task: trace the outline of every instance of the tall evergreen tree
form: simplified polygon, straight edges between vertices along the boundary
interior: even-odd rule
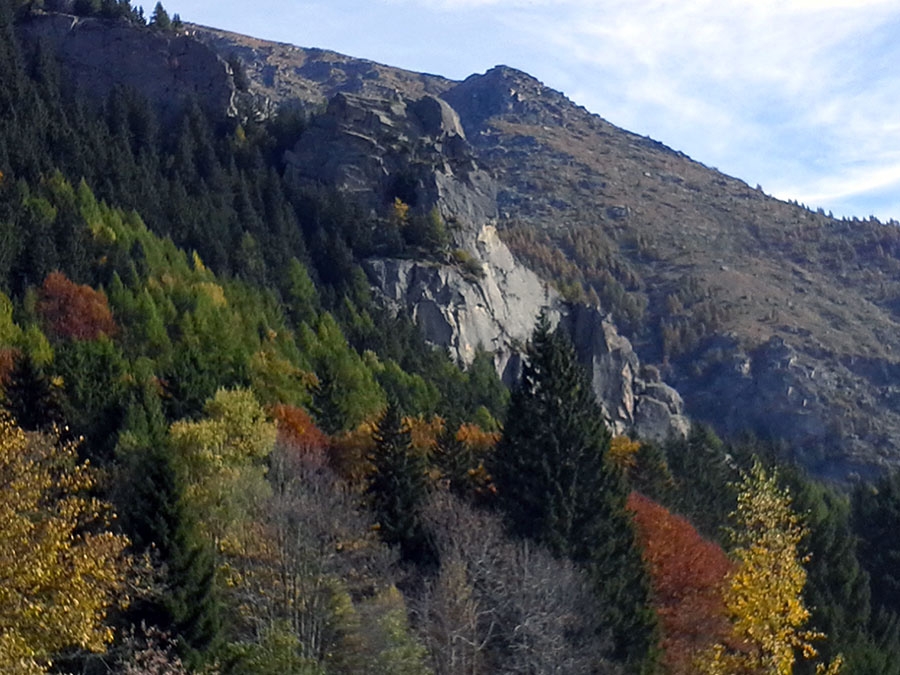
[[[410,430],[402,417],[398,404],[392,401],[388,405],[378,423],[373,435],[375,447],[370,457],[374,470],[370,476],[367,489],[383,540],[389,545],[399,546],[403,558],[417,562],[427,562],[428,548],[420,514],[427,492],[426,472],[427,466],[424,458],[412,448]]]
[[[875,487],[867,486],[858,488],[854,494],[854,528],[860,539],[859,544],[860,561],[870,576],[871,599],[875,611],[881,610],[900,615],[900,568],[896,565],[900,555],[900,473],[895,473],[879,481]]]
[[[150,24],[154,28],[165,31],[169,30],[171,27],[171,20],[167,12],[161,2],[157,2],[151,15]]]
[[[138,554],[149,553],[161,570],[161,593],[135,602],[128,615],[134,625],[144,622],[170,633],[178,642],[180,653],[189,665],[198,666],[210,658],[218,646],[221,635],[221,610],[215,584],[215,564],[211,548],[197,530],[197,525],[184,500],[184,480],[180,473],[167,437],[167,427],[159,399],[148,385],[129,408],[124,431],[120,436],[117,452],[119,478],[116,492],[123,526]]]
[[[811,611],[810,626],[826,635],[826,641],[815,646],[825,660],[831,660],[838,654],[844,655],[846,672],[874,672],[863,667],[864,662],[860,662],[860,652],[869,650],[866,644],[869,640],[867,633],[871,613],[868,575],[861,568],[857,558],[857,540],[851,529],[849,499],[834,490],[799,475],[787,474],[787,481],[790,486],[796,512],[802,517],[807,533],[801,549],[810,556],[806,562],[807,580],[803,595],[806,605]],[[798,661],[796,670],[800,673],[814,673],[814,667],[810,662]]]
[[[644,660],[652,647],[655,623],[648,602],[649,585],[635,541],[631,521],[625,509],[627,489],[620,473],[605,459],[611,438],[588,380],[567,337],[558,330],[552,331],[547,316],[541,315],[532,337],[520,384],[513,393],[504,433],[495,453],[492,471],[499,494],[499,503],[514,533],[546,544],[556,555],[568,557],[590,569],[607,623],[614,636],[616,655],[636,665]]]
[[[737,477],[736,469],[730,463],[723,443],[711,428],[701,424],[693,424],[687,439],[677,438],[668,440],[664,447],[674,484],[671,494],[671,507],[689,519],[702,534],[724,543],[724,527],[736,504],[735,481]]]
[[[2,404],[9,412],[20,428],[27,431],[46,430],[54,425],[62,426],[64,422],[60,390],[54,386],[43,370],[28,353],[21,353],[16,360],[3,391]]]

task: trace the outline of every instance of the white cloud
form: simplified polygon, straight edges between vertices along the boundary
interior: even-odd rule
[[[527,36],[540,52],[557,54],[557,60],[569,62],[582,80],[573,90],[575,99],[627,129],[649,135],[748,181],[804,188],[794,197],[808,202],[861,195],[893,183],[894,165],[886,155],[900,148],[900,135],[893,112],[900,97],[900,83],[874,65],[866,43],[879,28],[900,17],[896,3],[879,0],[753,0],[658,1],[643,3],[611,1],[605,2],[534,3],[527,9],[514,2],[503,19],[516,31]],[[853,185],[842,191],[830,186]],[[545,12],[550,3],[557,11]]]

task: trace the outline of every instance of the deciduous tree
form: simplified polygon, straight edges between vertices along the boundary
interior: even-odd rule
[[[427,581],[413,604],[420,628],[431,653],[433,667],[438,675],[469,675],[494,672],[525,673],[607,673],[610,644],[587,574],[569,560],[554,558],[546,548],[531,541],[509,537],[499,515],[475,508],[444,489],[433,494],[424,508],[423,517],[434,538],[440,562],[439,572]]]
[[[110,311],[106,295],[85,285],[75,284],[60,272],[53,272],[47,276],[42,285],[37,309],[49,334],[61,338],[76,340],[95,340],[101,335],[113,336],[117,331],[117,327]]]
[[[804,629],[810,614],[801,596],[807,579],[803,555],[798,548],[806,531],[792,508],[790,494],[779,486],[776,472],[767,472],[757,458],[749,471],[742,475],[732,531],[734,567],[728,576],[724,594],[726,612],[731,624],[730,638],[713,646],[697,662],[699,672],[715,675],[733,675],[737,673],[754,673],[778,675],[792,675],[797,649],[808,659],[817,656],[812,641],[823,636]],[[839,656],[827,670],[821,667],[820,672],[837,673],[840,666]]]
[[[128,540],[109,530],[111,515],[107,504],[89,495],[96,482],[90,467],[76,462],[76,448],[48,435],[26,434],[6,416],[0,416],[0,589],[0,670],[9,673],[41,673],[50,665],[54,653],[70,647],[102,652],[114,635],[105,622],[109,608],[122,598],[127,562],[123,554]]]
[[[686,519],[676,515],[643,495],[633,492],[628,498],[628,507],[633,513],[639,541],[650,575],[653,592],[652,599],[660,622],[664,663],[671,674],[692,674],[695,654],[726,638],[729,629],[722,594],[723,586],[730,564],[725,552],[717,545],[704,539]]]
[[[250,514],[255,499],[263,495],[267,488],[265,480],[265,461],[275,444],[276,425],[268,420],[263,409],[249,390],[221,390],[205,406],[206,418],[196,421],[180,421],[172,424],[170,437],[186,482],[186,497],[219,549],[224,550],[231,544],[230,537],[240,537],[240,529]]]

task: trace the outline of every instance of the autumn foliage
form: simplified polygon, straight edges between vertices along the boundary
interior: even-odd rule
[[[649,571],[653,592],[653,602],[660,622],[664,659],[668,672],[675,674],[694,672],[692,666],[694,656],[725,636],[729,631],[722,594],[722,587],[730,566],[727,556],[719,546],[704,539],[685,518],[675,515],[654,501],[633,491],[628,498],[627,506],[633,514],[639,544]]]
[[[283,404],[278,404],[272,408],[272,414],[277,424],[277,443],[294,455],[296,459],[302,460],[304,464],[312,468],[324,466],[327,462],[325,452],[329,443],[328,436],[318,428],[307,411],[300,407]]]
[[[0,546],[0,673],[43,674],[53,654],[72,647],[101,652],[113,638],[112,630],[105,624],[109,608],[122,598],[127,562],[123,552],[129,541],[109,531],[110,515],[108,505],[89,495],[95,487],[95,477],[87,464],[76,464],[76,448],[47,435],[26,434],[7,417],[0,415]]]
[[[620,435],[612,438],[607,455],[614,464],[627,472],[632,470],[637,464],[636,456],[640,448],[640,443],[626,436]]]
[[[38,311],[48,332],[60,338],[79,340],[94,340],[102,335],[113,336],[117,331],[117,327],[111,313],[106,296],[102,291],[97,291],[85,285],[76,284],[59,272],[53,272],[46,277],[40,291]]]
[[[698,671],[708,675],[732,675],[740,673],[792,674],[798,652],[805,659],[814,659],[818,653],[811,642],[825,639],[825,635],[806,628],[810,613],[802,596],[808,575],[804,566],[806,559],[799,548],[807,533],[799,515],[794,512],[789,491],[779,485],[777,472],[766,470],[759,460],[755,460],[750,470],[742,474],[736,511],[732,514],[735,524],[731,531],[733,567],[728,573],[723,598],[730,625],[730,638],[713,645],[697,662]],[[816,675],[835,675],[840,671],[842,658],[839,654],[830,664],[816,664]]]
[[[376,427],[374,420],[361,423],[356,429],[332,437],[329,449],[331,465],[342,478],[352,483],[357,483],[365,479],[373,470],[369,457],[375,448],[373,437]],[[409,429],[411,450],[420,457],[427,458],[434,452],[438,438],[444,426],[444,422],[438,415],[428,418],[421,416],[403,416],[403,424]],[[476,439],[474,432],[470,431],[467,437],[468,441],[484,444],[490,441],[486,438]]]
[[[12,348],[0,348],[0,387],[4,386],[10,373],[11,373],[19,356],[19,350]]]

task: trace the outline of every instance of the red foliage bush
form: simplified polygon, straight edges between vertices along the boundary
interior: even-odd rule
[[[311,468],[323,466],[327,463],[326,450],[329,444],[329,437],[317,427],[306,410],[299,407],[282,404],[278,404],[272,408],[272,413],[276,420],[278,432],[277,442],[296,458],[302,460],[304,464]]]
[[[102,335],[113,336],[117,331],[117,327],[109,307],[106,295],[87,286],[76,284],[59,272],[53,272],[46,277],[40,291],[37,309],[47,332],[58,338],[77,340],[94,340]]]
[[[10,374],[15,366],[16,361],[20,354],[19,350],[15,348],[0,348],[0,388],[4,387]]]
[[[628,500],[628,508],[632,511],[639,545],[649,572],[653,590],[653,601],[660,621],[665,664],[669,673],[677,674],[693,672],[692,663],[696,654],[727,636],[729,628],[722,597],[722,585],[731,564],[721,547],[704,539],[685,518],[673,514],[652,500],[633,491]]]

